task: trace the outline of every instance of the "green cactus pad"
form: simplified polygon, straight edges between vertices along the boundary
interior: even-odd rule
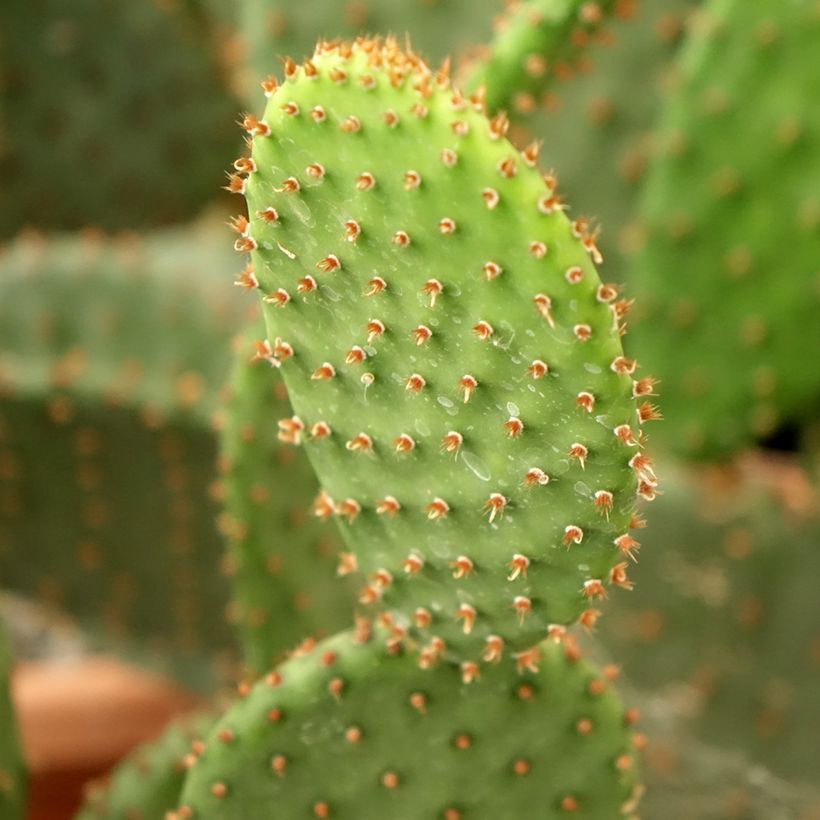
[[[820,94],[820,77],[814,66],[820,38],[820,17],[814,2],[767,3],[763,0],[717,0],[704,7],[693,37],[681,57],[679,84],[665,111],[659,141],[661,151],[648,176],[642,211],[646,247],[634,264],[634,286],[646,313],[634,342],[664,384],[666,423],[662,441],[675,451],[710,458],[722,458],[788,424],[797,425],[815,416],[820,398],[820,344],[818,254],[820,247],[820,203],[815,182],[820,172],[820,115],[812,103]]]
[[[361,598],[401,610],[397,630],[417,622],[426,639],[434,635],[473,660],[487,648],[487,638],[521,651],[543,639],[551,625],[572,623],[620,577],[630,554],[629,528],[638,483],[645,494],[655,494],[638,448],[641,432],[633,394],[651,392],[651,380],[633,381],[634,364],[622,357],[615,288],[601,285],[582,237],[561,211],[529,152],[520,156],[503,137],[504,118],[489,121],[414,57],[401,54],[395,45],[364,41],[351,47],[328,46],[272,95],[264,120],[247,119],[253,139],[252,174],[233,183],[247,192],[251,222],[236,247],[251,250],[256,279],[265,297],[271,359],[279,363],[297,415],[280,423],[293,442],[304,441],[324,489],[316,504],[317,515],[338,514],[346,541],[368,581]],[[653,406],[641,395],[644,417]]]
[[[664,497],[650,510],[644,559],[636,569],[636,589],[627,606],[615,606],[600,623],[599,634],[632,683],[674,704],[686,704],[686,727],[702,741],[743,752],[751,760],[770,769],[775,775],[809,783],[817,780],[814,751],[820,730],[820,704],[816,696],[820,682],[820,614],[814,601],[820,571],[820,496],[796,465],[754,462],[744,468],[708,476],[664,469]],[[678,741],[658,735],[655,740],[674,746]]]
[[[186,717],[173,723],[156,741],[142,745],[128,755],[110,774],[105,780],[88,784],[83,805],[75,816],[75,820],[160,820],[177,806],[188,766],[195,755],[197,746],[208,734],[215,722],[215,718],[210,712]]]
[[[638,775],[627,714],[601,672],[551,642],[542,647],[538,670],[518,675],[510,665],[494,666],[468,685],[463,683],[458,667],[447,663],[426,671],[418,669],[414,657],[386,653],[381,641],[345,632],[286,662],[225,714],[187,777],[177,817],[216,820],[268,818],[342,818],[399,820],[493,818],[519,818],[537,806],[539,819],[574,817],[607,820],[626,815]]]
[[[265,335],[260,321],[239,340],[226,409],[226,422],[220,434],[222,478],[223,531],[229,540],[228,558],[236,606],[234,615],[242,640],[244,661],[253,673],[260,674],[282,659],[281,648],[295,646],[300,637],[299,628],[312,634],[333,631],[348,621],[355,590],[351,585],[353,577],[340,584],[333,567],[339,550],[336,528],[320,522],[310,514],[310,504],[318,484],[303,453],[279,441],[276,419],[290,414],[283,383],[269,363],[257,357],[254,342]],[[272,595],[270,576],[275,576],[278,595]]]
[[[625,17],[633,4],[610,0],[526,0],[522,2],[509,3],[508,13],[495,22],[496,34],[485,55],[469,73],[465,85],[470,91],[485,85],[487,110],[493,113],[501,109],[523,114],[532,112],[542,105],[552,83],[573,73],[585,48],[614,11]]]
[[[132,2],[128,0],[5,0],[0,7],[0,30],[4,32],[0,55],[2,125],[0,129],[0,178],[4,179],[0,207],[0,236],[11,236],[24,225],[52,229],[75,229],[91,224],[107,230],[143,228],[192,218],[216,192],[223,167],[237,148],[230,125],[238,105],[227,88],[213,50],[206,17],[179,2]]]
[[[11,655],[5,632],[4,624],[0,621],[0,815],[6,820],[22,820],[25,814],[26,779],[22,754],[18,740],[13,709],[10,696],[9,685],[11,670]]]
[[[225,242],[223,227],[207,223],[195,228],[158,233],[145,240],[106,241],[98,239],[19,240],[5,248],[0,265],[0,576],[3,586],[28,595],[77,620],[99,648],[117,651],[178,675],[191,685],[210,685],[234,654],[235,639],[228,623],[245,611],[240,577],[230,586],[220,568],[226,569],[223,539],[214,524],[218,514],[216,411],[229,370],[231,337],[242,324],[248,305],[237,290],[231,299],[230,277],[238,265]],[[313,534],[302,540],[294,530],[287,574],[260,573],[253,581],[257,596],[267,597],[272,627],[263,632],[265,668],[307,633],[333,631],[350,616],[335,581],[335,560],[313,552]],[[307,465],[282,467],[275,451],[265,463],[270,494],[268,516],[271,558],[284,552],[281,531],[294,496],[301,494],[308,506],[316,483]],[[268,413],[284,413],[288,405],[271,392]],[[233,532],[224,518],[218,519],[225,534]]]

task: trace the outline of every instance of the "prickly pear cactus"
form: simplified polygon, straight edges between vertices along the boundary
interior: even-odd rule
[[[339,550],[336,530],[311,515],[310,504],[317,491],[317,481],[303,453],[282,441],[283,430],[272,422],[291,413],[281,378],[254,343],[265,333],[259,322],[235,344],[238,352],[230,384],[225,423],[220,434],[223,514],[220,518],[221,529],[229,541],[227,559],[235,602],[233,619],[240,632],[244,662],[255,675],[265,672],[282,658],[282,648],[292,648],[305,634],[330,633],[347,623],[354,599],[353,578],[338,580],[334,569]],[[279,592],[272,595],[272,582]]]
[[[25,782],[24,765],[21,751],[19,747],[9,689],[11,666],[10,650],[6,638],[4,625],[0,622],[0,816],[9,820],[23,820],[25,805]]]
[[[619,0],[526,0],[509,3],[506,14],[495,21],[495,37],[469,75],[464,85],[470,90],[485,86],[487,111],[496,112],[502,109],[519,113],[530,113],[542,105],[554,80],[565,79],[578,69],[584,49],[600,30],[610,14],[625,18],[632,14],[634,3]]]
[[[467,687],[457,666],[447,663],[431,671],[420,670],[412,656],[389,653],[376,637],[346,632],[296,657],[259,682],[215,727],[187,777],[177,817],[239,818],[258,817],[261,805],[270,819],[300,817],[415,820],[419,818],[520,817],[537,805],[539,818],[579,817],[606,820],[629,813],[635,786],[636,768],[629,721],[603,674],[551,642],[543,646],[539,669],[519,676],[510,665],[495,666]]]
[[[0,176],[4,180],[0,210],[0,236],[12,236],[18,228],[29,225],[52,229],[79,228],[91,224],[107,230],[142,228],[192,218],[213,195],[223,167],[237,148],[230,124],[238,105],[228,91],[210,43],[207,18],[180,3],[134,3],[129,0],[77,0],[69,4],[56,0],[4,0],[0,12],[0,30],[5,32],[0,49],[2,127],[0,131]]]
[[[215,722],[215,717],[208,712],[187,717],[172,724],[157,741],[139,747],[120,763],[105,780],[88,784],[84,804],[75,816],[75,820],[132,820],[136,818],[162,818],[177,806],[186,772],[198,749]]]
[[[820,93],[814,56],[820,43],[820,19],[815,2],[771,3],[715,0],[704,7],[693,38],[681,56],[679,84],[664,113],[659,140],[662,150],[650,169],[642,210],[646,246],[634,264],[633,283],[645,312],[636,343],[665,385],[667,423],[664,443],[675,451],[710,458],[722,458],[787,424],[799,425],[813,416],[820,399],[820,358],[806,353],[820,348],[817,252],[820,247],[820,201],[813,181],[820,171],[820,118],[815,107],[806,104]]]
[[[651,511],[644,558],[635,570],[636,588],[628,607],[615,604],[600,623],[598,634],[634,684],[668,701],[670,710],[685,709],[687,729],[696,733],[701,741],[744,752],[752,762],[765,766],[777,776],[808,783],[817,782],[812,750],[820,730],[820,705],[814,695],[820,685],[820,614],[811,602],[820,571],[820,496],[797,465],[754,462],[741,469],[710,475],[664,470],[664,496]]]
[[[236,266],[220,226],[205,224],[196,229],[158,234],[145,241],[104,242],[97,239],[21,240],[4,249],[0,290],[0,577],[4,586],[35,598],[76,619],[102,648],[119,650],[182,676],[188,683],[206,686],[234,655],[235,640],[228,620],[242,619],[244,595],[239,577],[231,589],[223,571],[233,568],[214,523],[218,516],[217,439],[212,426],[229,369],[230,340],[246,313],[241,298],[226,298],[225,285]],[[280,535],[295,495],[311,499],[315,480],[308,469],[284,468],[275,452],[266,464],[268,542],[258,542],[258,559],[270,568],[251,579],[257,607],[263,597],[273,613],[263,635],[266,666],[306,635],[337,628],[350,609],[336,589],[334,558],[313,552],[313,538],[292,536],[290,553]],[[274,373],[265,365],[257,380],[271,379],[269,413],[285,412],[286,405],[274,392]],[[276,573],[276,563],[287,553],[287,573]],[[233,532],[222,517],[222,530]]]
[[[505,118],[487,119],[419,59],[390,41],[325,45],[272,94],[264,118],[244,121],[253,141],[251,157],[236,164],[249,174],[234,177],[231,187],[247,195],[250,220],[238,219],[237,249],[251,252],[254,279],[264,297],[270,360],[280,365],[296,413],[279,424],[294,443],[304,442],[323,486],[314,508],[320,517],[338,516],[351,557],[367,578],[359,599],[394,610],[398,636],[414,628],[429,661],[448,651],[469,663],[500,658],[506,648],[520,654],[577,619],[594,622],[596,602],[614,587],[630,587],[625,568],[639,546],[629,533],[636,494],[655,494],[651,463],[641,450],[641,424],[656,417],[650,378],[636,379],[634,362],[623,357],[618,326],[623,307],[613,286],[601,284],[594,267],[595,243],[564,216],[550,178],[536,171],[536,151],[516,152],[504,137]]]

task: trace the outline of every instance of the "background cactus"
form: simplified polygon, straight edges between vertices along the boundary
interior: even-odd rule
[[[674,62],[691,10],[698,5],[690,0],[639,0],[628,19],[612,18],[584,50],[581,67],[554,82],[538,110],[511,108],[513,140],[522,145],[537,137],[543,141],[543,151],[558,172],[561,190],[572,207],[573,216],[588,219],[592,228],[599,231],[598,242],[612,279],[625,283],[635,239],[635,223],[645,167],[654,150],[654,129],[659,108],[674,75]]]
[[[820,707],[813,695],[820,681],[820,614],[804,603],[811,599],[820,569],[818,493],[798,469],[754,461],[740,469],[713,474],[707,482],[702,474],[664,471],[664,500],[653,508],[641,561],[635,570],[636,589],[627,606],[615,605],[602,622],[598,634],[631,681],[667,700],[670,711],[681,710],[687,715],[687,728],[704,742],[743,752],[777,776],[810,784],[816,780],[811,751],[820,727]]]
[[[4,114],[0,138],[0,175],[4,180],[0,212],[0,236],[9,237],[22,226],[36,226],[52,229],[75,229],[91,224],[107,230],[138,229],[192,218],[214,197],[222,169],[235,151],[236,139],[231,123],[238,105],[229,90],[219,57],[211,50],[209,18],[190,3],[134,3],[127,0],[79,0],[68,5],[57,0],[7,0],[0,10],[0,27],[4,32],[0,62],[3,79],[0,101]]]
[[[675,451],[719,459],[788,425],[799,425],[816,414],[820,392],[819,359],[804,352],[820,348],[820,325],[816,320],[820,296],[816,270],[820,223],[820,202],[811,180],[817,176],[820,153],[820,123],[813,108],[805,102],[818,96],[818,78],[812,58],[820,35],[820,17],[813,2],[778,3],[724,1],[710,3],[701,13],[695,35],[681,56],[679,84],[663,115],[659,140],[663,147],[648,176],[642,210],[646,244],[630,275],[645,314],[635,341],[667,387],[665,409],[669,422],[664,443]]]
[[[25,780],[22,754],[19,747],[9,689],[11,662],[10,652],[4,629],[4,624],[0,621],[0,814],[9,820],[16,820],[24,818],[25,802]]]
[[[243,85],[252,104],[258,99],[258,82],[279,67],[277,61],[290,57],[300,62],[312,54],[318,38],[343,37],[352,40],[357,36],[377,33],[394,34],[402,40],[407,34],[421,54],[431,63],[448,58],[456,60],[463,51],[490,38],[493,18],[503,9],[503,0],[376,0],[346,0],[342,3],[326,0],[308,5],[290,0],[275,3],[270,0],[245,0],[242,4],[242,33],[248,58]]]
[[[526,0],[507,4],[507,14],[495,21],[496,33],[491,44],[479,52],[481,56],[465,83],[465,89],[472,91],[482,86],[486,87],[486,105],[491,114],[501,110],[530,113],[544,103],[554,80],[565,79],[578,69],[584,49],[601,30],[602,25],[612,13],[620,17],[629,17],[634,11],[634,4],[620,0],[603,0],[599,2],[584,0]]]
[[[229,273],[236,263],[212,221],[198,228],[159,233],[145,242],[62,239],[18,241],[3,253],[0,306],[2,397],[0,401],[0,499],[0,572],[4,586],[38,599],[54,610],[72,615],[93,634],[92,645],[120,650],[171,671],[196,685],[207,685],[234,656],[234,640],[227,618],[243,618],[243,605],[229,607],[230,590],[223,572],[223,541],[215,526],[218,511],[215,481],[216,437],[212,428],[230,358],[230,339],[246,311],[229,290]],[[335,557],[308,553],[312,541],[300,542],[294,529],[287,573],[263,572],[249,579],[259,604],[290,609],[298,598],[297,614],[270,618],[264,633],[265,666],[306,635],[341,623],[343,589],[323,590],[322,579],[335,577]],[[307,467],[288,470],[290,496],[274,490],[264,506],[270,541],[256,541],[273,571],[284,550],[276,541],[294,509],[293,495],[312,498],[314,481]],[[271,488],[284,483],[277,458],[292,451],[277,443],[260,469],[272,469]],[[271,413],[287,405],[274,391],[274,376],[267,367],[254,377],[256,386],[270,382]],[[243,601],[241,571],[234,586],[236,598]],[[222,653],[222,667],[211,669],[215,650]],[[222,530],[233,531],[223,518]]]
[[[352,603],[354,575],[343,581],[337,580],[338,540],[335,529],[311,515],[310,504],[316,493],[317,482],[303,453],[281,440],[288,437],[275,421],[291,414],[281,377],[268,361],[259,357],[256,343],[264,337],[264,328],[259,320],[236,343],[237,354],[226,405],[226,418],[221,437],[222,498],[224,506],[220,527],[229,540],[227,559],[235,603],[234,619],[241,636],[244,662],[256,675],[264,673],[282,658],[282,648],[291,648],[308,635],[326,635],[347,624]]]

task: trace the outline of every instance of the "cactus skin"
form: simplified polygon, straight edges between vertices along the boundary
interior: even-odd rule
[[[471,91],[486,86],[486,105],[489,113],[505,110],[521,114],[530,113],[542,105],[553,82],[575,71],[585,48],[611,13],[623,17],[630,15],[631,4],[614,0],[527,0],[510,3],[506,14],[495,23],[496,33],[487,49],[488,53],[474,66],[464,84]]]
[[[820,729],[820,707],[816,695],[820,673],[820,614],[812,603],[820,570],[820,496],[796,466],[777,467],[754,460],[742,470],[710,476],[664,468],[664,497],[652,508],[644,558],[635,570],[636,588],[628,607],[613,606],[599,627],[599,637],[621,664],[628,679],[645,690],[680,701],[682,687],[688,693],[685,726],[703,742],[739,750],[780,777],[816,783],[816,763],[813,752]]]
[[[620,816],[635,787],[636,767],[628,719],[601,672],[549,641],[543,648],[539,672],[519,676],[511,665],[496,665],[467,687],[462,683],[458,666],[446,663],[430,671],[419,670],[412,655],[390,655],[378,639],[347,631],[295,657],[260,682],[219,721],[186,779],[179,817],[206,817],[214,820],[317,817],[408,820],[420,818],[521,817],[538,804],[538,818],[580,817],[607,820]]]
[[[67,4],[59,0],[4,0],[0,12],[0,29],[10,35],[3,38],[0,65],[4,81],[0,101],[3,112],[0,175],[4,182],[0,207],[0,237],[10,237],[23,226],[73,230],[91,224],[106,230],[138,229],[192,218],[213,195],[223,167],[237,148],[230,124],[239,105],[227,90],[212,50],[205,17],[175,3],[134,3],[129,0],[80,0]]]
[[[224,513],[220,518],[222,532],[229,538],[228,562],[235,599],[234,619],[240,633],[244,661],[252,674],[262,674],[282,659],[282,648],[295,646],[305,634],[320,635],[335,631],[347,622],[354,598],[353,577],[340,584],[334,569],[338,546],[335,528],[319,522],[310,512],[310,502],[315,495],[317,482],[304,454],[278,440],[278,427],[271,421],[291,414],[281,379],[265,360],[255,359],[254,341],[265,336],[261,320],[239,339],[220,442]],[[270,576],[276,577],[277,595],[272,595]]]
[[[86,788],[86,796],[82,806],[75,815],[74,820],[130,820],[163,818],[178,805],[182,787],[194,747],[208,735],[216,720],[212,713],[198,713],[178,720],[171,724],[156,741],[139,746],[114,768],[105,780],[89,783]]]
[[[569,221],[551,205],[550,190],[501,135],[502,119],[491,122],[457,98],[423,70],[391,89],[383,70],[367,65],[365,41],[346,59],[322,45],[313,62],[319,76],[293,78],[272,95],[261,130],[271,127],[273,136],[253,139],[254,168],[245,184],[252,222],[236,248],[249,248],[262,292],[270,298],[265,310],[271,349],[284,358],[283,375],[320,481],[341,514],[345,540],[371,584],[361,593],[365,602],[383,595],[386,606],[403,610],[402,629],[421,606],[433,616],[429,632],[476,660],[490,635],[499,635],[509,647],[524,651],[545,636],[550,625],[572,623],[625,567],[625,553],[614,542],[629,531],[638,480],[629,465],[638,450],[613,433],[639,436],[631,374],[633,362],[624,362],[612,304],[616,291],[600,285],[588,254]],[[465,635],[468,617],[458,618],[465,604],[476,609],[474,629]],[[556,480],[524,486],[534,468]],[[389,41],[380,53],[386,62],[403,59]],[[327,120],[315,123],[310,111],[319,104],[327,107]],[[296,286],[301,278],[319,286],[302,297]],[[340,84],[327,74],[342,65],[349,76]],[[279,214],[272,224],[256,214],[272,206]],[[330,425],[329,437],[311,433],[318,421]],[[452,168],[442,162],[442,148],[459,158]],[[442,236],[441,220],[454,219],[455,231]],[[402,433],[416,444],[410,452],[395,452],[403,444]],[[412,85],[428,83],[430,96],[417,96]],[[401,123],[391,129],[383,117],[393,110]],[[450,430],[464,439],[445,452]],[[327,496],[320,497],[316,512],[331,511]],[[570,455],[578,442],[585,447],[586,459]],[[282,308],[275,304],[279,288],[290,298]],[[585,392],[595,401],[593,413],[581,404]],[[495,493],[505,496],[507,509],[494,507]],[[596,503],[596,492],[612,493],[606,504]],[[279,140],[293,141],[299,148],[282,151]],[[410,110],[419,104],[430,113],[420,118]],[[356,365],[357,343],[368,358]],[[443,289],[430,308],[439,276]],[[515,573],[517,554],[529,560]],[[402,506],[392,515],[390,495]],[[280,336],[295,352],[276,346]],[[464,375],[478,380],[472,392]]]
[[[3,251],[0,281],[0,577],[4,586],[35,598],[76,619],[99,648],[116,651],[173,674],[196,688],[209,688],[235,659],[235,638],[225,615],[241,617],[243,592],[239,578],[230,585],[220,570],[225,546],[216,528],[216,437],[212,426],[229,369],[230,339],[244,319],[245,303],[225,290],[225,277],[237,266],[220,227],[207,223],[197,228],[158,233],[143,242],[62,239],[16,241]],[[275,626],[258,639],[269,642],[258,651],[271,662],[308,633],[324,632],[346,622],[349,611],[340,589],[325,590],[335,573],[335,560],[313,553],[311,535],[303,543],[295,531],[288,575],[264,573],[253,579],[256,597],[267,597]],[[283,471],[275,457],[266,464],[271,489],[288,480],[291,492],[283,499],[271,491],[268,537],[276,539],[294,494],[311,499],[315,480],[308,469]],[[295,598],[305,601],[309,578],[321,594],[300,610],[292,606]]]
[[[25,815],[26,779],[23,758],[18,739],[9,688],[12,659],[4,625],[0,620],[0,815],[6,820],[21,820]]]
[[[648,175],[642,211],[646,242],[632,272],[634,288],[646,312],[635,341],[668,389],[665,393],[668,422],[660,440],[676,452],[711,459],[726,457],[786,424],[799,425],[811,418],[820,399],[820,358],[805,353],[820,349],[820,290],[817,283],[817,250],[820,245],[820,203],[814,182],[820,172],[820,115],[808,102],[820,95],[820,84],[813,57],[820,42],[820,17],[813,2],[770,3],[718,0],[705,6],[701,23],[681,57],[679,87],[664,112],[659,140],[663,149]]]

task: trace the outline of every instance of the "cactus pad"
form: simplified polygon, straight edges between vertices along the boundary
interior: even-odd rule
[[[98,648],[118,651],[181,676],[191,685],[210,685],[226,659],[234,657],[235,640],[225,615],[243,620],[245,599],[240,572],[231,586],[219,568],[232,569],[223,560],[224,543],[214,523],[218,516],[215,421],[229,369],[230,341],[246,311],[246,302],[224,282],[237,267],[221,228],[207,222],[194,228],[156,233],[144,240],[107,241],[96,238],[22,239],[5,247],[0,266],[0,575],[3,585],[76,619]],[[259,637],[265,669],[307,633],[334,631],[350,614],[335,581],[335,557],[315,553],[313,535],[300,542],[294,529],[286,573],[259,572],[251,581],[257,593],[275,613]],[[258,550],[271,549],[269,568],[284,551],[281,533],[296,495],[308,507],[316,481],[308,468],[280,465],[293,452],[279,444],[264,466],[269,495],[265,514],[270,542],[258,543]],[[283,414],[288,406],[275,392],[275,374],[264,362],[255,379],[270,378],[268,413]],[[226,536],[236,532],[223,517],[218,520]],[[284,497],[275,488],[287,484]]]
[[[634,380],[635,364],[621,354],[617,289],[600,283],[593,264],[595,243],[566,218],[550,184],[535,168],[535,151],[516,152],[504,137],[505,118],[488,119],[414,55],[402,53],[393,42],[358,41],[354,46],[323,45],[272,95],[264,118],[244,123],[254,136],[252,158],[237,164],[251,173],[231,183],[247,195],[251,223],[238,219],[237,249],[252,251],[253,276],[264,297],[270,359],[280,365],[296,413],[279,424],[294,443],[304,442],[323,486],[315,512],[339,517],[346,541],[367,579],[361,601],[400,609],[396,629],[416,628],[473,658],[486,651],[495,659],[503,645],[523,651],[545,637],[551,625],[572,623],[613,585],[629,586],[623,570],[637,547],[628,533],[637,490],[653,495],[651,467],[640,451],[640,422],[654,418],[651,379]]]
[[[669,101],[661,126],[660,155],[650,169],[642,208],[646,247],[635,263],[634,284],[646,314],[635,341],[665,386],[665,443],[674,450],[709,458],[726,456],[786,424],[800,424],[815,414],[820,396],[820,326],[817,320],[820,298],[817,259],[820,246],[820,202],[814,182],[820,172],[820,115],[810,102],[820,95],[820,77],[814,66],[820,36],[820,18],[815,2],[768,3],[763,0],[718,0],[705,5],[692,40],[681,55],[679,85]]]
[[[227,89],[210,44],[210,33],[205,17],[186,3],[131,2],[127,0],[5,0],[0,7],[0,28],[4,33],[0,54],[2,124],[0,128],[0,177],[4,180],[0,207],[0,236],[10,236],[23,225],[52,229],[75,229],[91,224],[106,230],[134,229],[190,219],[215,192],[222,168],[236,149],[230,125],[237,105]]]
[[[292,659],[259,683],[221,719],[187,778],[177,818],[239,818],[354,818],[358,820],[491,817],[506,820],[526,815],[537,804],[539,819],[573,817],[609,820],[626,814],[635,785],[636,765],[627,716],[604,675],[551,641],[542,648],[539,669],[519,676],[511,666],[494,666],[470,685],[463,684],[458,667],[447,663],[428,671],[418,669],[413,656],[389,655],[380,641],[345,632]]]
[[[6,635],[4,624],[0,621],[0,815],[6,820],[23,820],[25,805],[25,779],[23,758],[19,745],[9,689],[11,669],[11,657]]]

